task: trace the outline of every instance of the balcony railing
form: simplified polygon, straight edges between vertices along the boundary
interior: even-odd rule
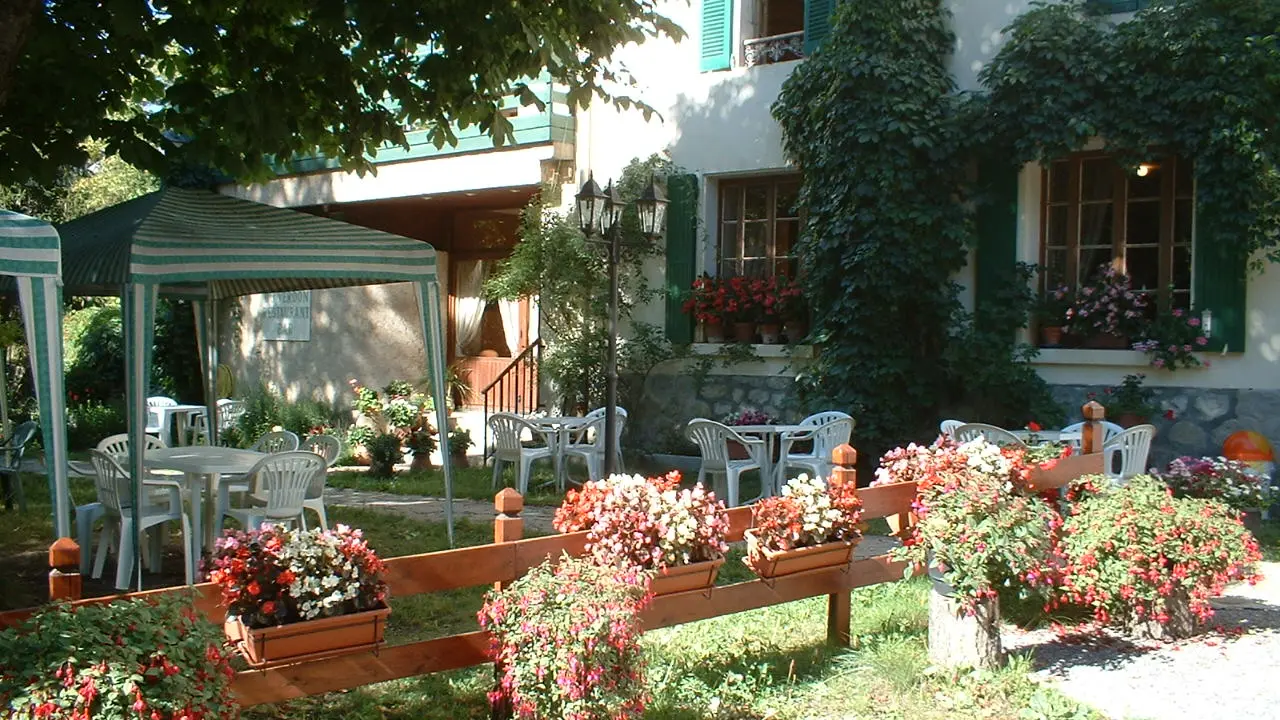
[[[495,146],[491,137],[474,124],[464,129],[453,128],[458,142],[454,145],[446,144],[438,149],[430,139],[429,131],[424,129],[410,129],[405,134],[410,148],[388,143],[369,159],[376,165],[380,164],[475,152],[509,149],[542,144],[557,143],[572,145],[575,134],[575,120],[567,103],[565,92],[546,81],[530,82],[530,87],[546,106],[541,112],[534,106],[522,107],[517,97],[508,97],[503,106],[513,127],[513,140],[501,146]],[[337,159],[318,154],[310,156],[298,156],[286,162],[275,162],[275,170],[281,174],[303,173],[340,168]]]
[[[744,41],[744,61],[746,66],[762,65],[804,58],[804,31],[788,33],[751,39]]]

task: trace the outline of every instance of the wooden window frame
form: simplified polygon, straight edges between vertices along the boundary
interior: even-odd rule
[[[1129,199],[1129,174],[1121,163],[1114,163],[1111,200],[1082,200],[1083,162],[1100,159],[1114,159],[1114,155],[1103,151],[1077,153],[1053,160],[1042,168],[1040,232],[1038,255],[1041,272],[1041,291],[1048,290],[1048,262],[1051,209],[1055,207],[1067,207],[1065,284],[1073,290],[1087,279],[1087,272],[1082,274],[1080,266],[1080,223],[1085,205],[1110,203],[1112,207],[1111,245],[1112,263],[1122,272],[1128,273],[1127,237],[1129,205],[1135,202],[1158,202],[1151,199]],[[1188,307],[1192,302],[1195,270],[1194,263],[1195,192],[1194,184],[1180,193],[1177,184],[1180,164],[1186,162],[1176,156],[1156,152],[1162,173],[1159,200],[1158,262],[1156,295],[1158,308],[1166,311],[1172,303],[1170,287],[1174,281],[1176,208],[1179,200],[1190,200],[1192,205],[1190,242],[1187,247],[1191,262],[1190,275],[1185,289]],[[1068,162],[1068,190],[1066,200],[1051,201],[1053,165],[1059,162]]]
[[[794,173],[786,174],[747,177],[720,181],[718,188],[718,204],[716,212],[716,243],[715,274],[726,277],[745,274],[745,232],[747,224],[745,217],[745,200],[747,187],[767,185],[767,218],[751,222],[765,222],[768,229],[765,254],[762,258],[750,258],[767,260],[767,277],[777,277],[777,262],[784,257],[799,261],[793,245],[789,255],[778,255],[776,246],[777,226],[779,219],[777,212],[777,195],[779,186],[789,183],[800,184],[800,176]],[[736,272],[729,274],[722,272],[726,257],[724,250],[726,241],[725,226],[732,221],[736,226],[734,241],[737,245],[736,260],[738,266]],[[794,217],[783,217],[783,221],[795,221],[797,225],[797,244],[804,219],[801,211]],[[736,219],[731,221],[725,218],[725,209],[730,201],[735,203],[737,208]]]

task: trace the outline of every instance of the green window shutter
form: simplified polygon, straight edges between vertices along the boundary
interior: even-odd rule
[[[666,233],[666,285],[667,291],[665,327],[668,341],[677,344],[687,344],[693,341],[693,318],[681,310],[684,300],[695,278],[696,270],[698,188],[696,176],[689,174],[668,176],[667,187],[669,202]]]
[[[986,192],[985,200],[976,208],[975,224],[978,238],[975,279],[975,311],[981,312],[985,304],[993,303],[999,295],[1000,286],[1009,281],[1017,261],[1018,169],[990,162],[980,169],[979,178]]]
[[[1194,304],[1197,311],[1210,310],[1212,314],[1209,349],[1219,351],[1225,347],[1228,352],[1244,352],[1246,332],[1245,324],[1247,276],[1247,257],[1233,251],[1215,235],[1213,219],[1197,207],[1196,228],[1193,256],[1193,274]]]
[[[731,65],[732,48],[732,0],[703,0],[701,18],[700,71],[727,70]]]
[[[832,11],[839,0],[805,0],[804,17],[804,53],[809,56],[817,49],[830,30]]]

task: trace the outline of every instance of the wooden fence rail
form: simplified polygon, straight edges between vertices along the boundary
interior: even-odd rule
[[[489,633],[478,631],[384,647],[376,653],[362,653],[304,661],[289,665],[237,672],[232,690],[244,706],[283,701],[385,681],[488,663]],[[580,555],[585,551],[586,532],[523,539],[522,497],[509,488],[496,496],[495,540],[493,544],[386,559],[386,578],[392,598],[487,585],[498,587],[516,580],[531,568],[562,553]],[[834,643],[848,643],[851,606],[849,592],[856,588],[902,579],[906,566],[883,555],[854,561],[847,569],[833,569],[766,580],[758,579],[717,587],[709,594],[699,591],[657,597],[641,618],[646,629],[665,627],[824,595],[828,595],[828,639]],[[888,518],[897,531],[910,525],[915,488],[914,482],[859,489],[864,519]],[[80,579],[75,574],[76,557],[64,538],[51,554],[53,599],[75,599]],[[1043,475],[1040,487],[1058,487],[1079,474],[1102,471],[1101,454],[1092,453],[1076,457]],[[205,583],[194,586],[197,609],[219,625],[223,617],[216,585]],[[844,445],[833,452],[833,479],[855,483],[856,450]],[[729,542],[739,541],[752,522],[750,507],[728,509]],[[184,586],[137,593],[80,600],[76,604],[101,603],[123,598],[144,598],[191,591]],[[19,622],[35,609],[0,612],[0,629]],[[1091,428],[1085,428],[1086,448],[1093,449]]]

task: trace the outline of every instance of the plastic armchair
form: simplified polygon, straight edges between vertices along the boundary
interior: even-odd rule
[[[993,444],[1002,446],[1011,445],[1025,447],[1025,443],[1010,431],[996,426],[982,423],[965,423],[954,429],[954,438],[961,443],[969,442],[978,438],[982,438]]]
[[[259,437],[249,449],[253,451],[272,454],[297,451],[300,446],[300,440],[297,434],[286,430],[268,432]]]
[[[702,458],[698,479],[698,483],[704,483],[707,475],[725,478],[727,506],[732,507],[738,506],[740,477],[742,473],[751,470],[762,471],[766,446],[763,439],[747,437],[719,422],[700,418],[691,420],[686,427],[686,437],[698,447]],[[728,444],[731,440],[739,443],[747,450],[749,457],[745,459],[733,459],[729,457]],[[768,483],[768,478],[762,478],[762,487]]]
[[[533,424],[521,417],[508,413],[496,413],[488,418],[487,425],[494,440],[493,465],[493,488],[496,489],[502,476],[502,464],[506,462],[514,463],[517,468],[517,490],[523,495],[527,494],[532,463],[541,459],[547,459],[555,462],[556,450],[551,439]],[[525,447],[523,439],[527,433],[532,438],[543,442],[543,446]]]
[[[295,521],[303,522],[304,501],[317,475],[323,476],[325,472],[324,459],[315,453],[307,451],[289,451],[272,454],[258,461],[247,475],[254,482],[254,495],[263,499],[262,504],[245,507],[222,506],[219,522],[228,517],[234,518],[247,530],[255,529],[264,523],[291,524]]]
[[[940,435],[951,439],[955,439],[955,433],[956,429],[966,424],[964,421],[952,419],[948,419],[941,421],[939,425]]]
[[[1146,465],[1155,429],[1154,425],[1142,424],[1122,431],[1104,444],[1103,451],[1104,473],[1114,485],[1121,486],[1134,476],[1146,472]],[[1115,468],[1115,459],[1118,454],[1120,458],[1119,469]]]
[[[20,471],[26,447],[34,437],[38,424],[34,421],[27,421],[16,426],[10,436],[0,440],[0,481],[3,487],[5,510],[12,510],[15,494],[21,511],[25,513],[27,506]]]
[[[787,468],[794,465],[810,469],[818,477],[829,478],[832,468],[832,453],[837,446],[849,443],[855,422],[852,417],[844,413],[831,411],[810,416],[801,421],[800,425],[811,429],[796,433],[788,433],[783,435],[780,442],[780,475],[786,477]],[[794,442],[812,441],[813,445],[811,452],[805,453],[790,453],[790,447]]]
[[[148,494],[139,508],[133,508],[132,478],[113,457],[101,451],[90,450],[90,462],[94,465],[97,497],[104,510],[104,522],[94,560],[92,578],[101,578],[108,550],[111,546],[118,547],[117,560],[116,589],[128,589],[132,575],[136,535],[159,525],[160,529],[152,559],[152,567],[158,570],[159,545],[167,534],[167,522],[181,521],[185,579],[187,584],[192,584],[194,576],[191,547],[192,541],[190,518],[183,509],[179,485],[173,481],[149,481],[149,484],[166,484],[165,503],[155,502],[156,495]],[[139,522],[136,529],[134,523],[135,513]]]
[[[1103,429],[1102,446],[1104,446],[1117,435],[1124,431],[1123,427],[1117,424],[1107,421],[1100,421]],[[1085,422],[1078,422],[1066,426],[1061,429],[1061,433],[1083,433]],[[1081,443],[1076,443],[1076,447],[1080,447]]]
[[[586,419],[590,421],[576,432],[576,437],[560,451],[566,459],[570,456],[581,457],[586,462],[590,479],[599,480],[603,474],[604,458],[606,450],[605,433],[606,424],[605,409],[601,408],[586,415]],[[621,439],[628,416],[625,408],[617,407],[615,430],[616,466],[619,471],[623,471]]]
[[[327,469],[332,467],[337,461],[342,452],[342,445],[339,439],[331,435],[322,434],[308,437],[303,442],[302,449],[316,454],[324,460],[326,471],[317,474],[308,490],[303,503],[304,509],[309,509],[317,514],[322,529],[328,530],[326,510],[324,504],[324,491],[327,479]],[[303,528],[306,529],[306,517],[304,512],[302,519]]]
[[[215,411],[216,415],[216,426],[219,434],[236,426],[247,410],[243,401],[224,399],[219,399],[216,403]]]

